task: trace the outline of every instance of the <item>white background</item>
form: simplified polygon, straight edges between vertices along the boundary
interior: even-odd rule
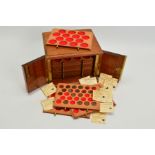
[[[80,26],[95,25],[120,26],[118,25],[127,26],[155,26],[154,15],[155,14],[154,7],[154,0],[116,0],[103,0],[87,1],[80,0],[76,1],[70,0],[63,0],[51,1],[53,0],[35,1],[29,0],[25,1],[15,0],[14,1],[6,0],[0,2],[0,24],[5,26],[6,25],[51,25],[55,26],[57,25],[68,26],[66,25],[74,26],[78,25]],[[67,154],[128,154],[154,154],[154,143],[155,135],[154,130],[84,130],[14,130],[1,130],[0,135],[0,145],[1,147],[0,154],[41,154],[45,153],[60,154],[65,154],[67,150]],[[153,82],[152,80],[151,85],[152,89]],[[60,11],[56,11],[58,7]],[[71,14],[69,10],[73,10]],[[80,149],[76,148],[80,145]],[[3,56],[4,50],[1,53]],[[11,118],[11,115],[7,116]],[[138,74],[136,74],[137,78]],[[147,112],[148,107],[146,109]]]
[[[31,94],[27,94],[24,80],[21,65],[27,62],[37,58],[44,54],[42,39],[42,32],[50,31],[53,27],[1,27],[0,30],[1,35],[0,38],[1,42],[0,51],[5,51],[2,55],[0,59],[1,80],[0,97],[2,102],[0,102],[0,128],[73,128],[148,128],[155,128],[155,118],[154,89],[155,83],[153,82],[155,78],[154,62],[155,54],[155,48],[154,44],[155,38],[155,27],[85,27],[88,28],[92,28],[102,48],[108,50],[118,53],[127,55],[127,60],[121,81],[114,92],[114,99],[117,105],[117,106],[113,114],[107,116],[107,122],[103,125],[92,124],[89,119],[80,119],[74,120],[70,117],[61,116],[57,115],[56,117],[50,114],[46,114],[42,113],[42,107],[40,103],[45,97],[39,88]],[[62,27],[66,29],[78,29],[84,27]]]

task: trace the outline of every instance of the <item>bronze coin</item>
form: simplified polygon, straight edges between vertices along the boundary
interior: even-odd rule
[[[97,103],[95,102],[90,103],[94,106],[96,106]]]
[[[73,92],[73,90],[71,89],[69,89],[68,92]]]
[[[81,93],[79,93],[78,96],[81,97],[84,95]]]
[[[78,101],[77,104],[80,105],[82,104],[82,101]]]
[[[78,87],[75,85],[72,86],[73,90],[74,89]]]
[[[64,92],[67,90],[64,88],[61,90]]]
[[[66,88],[70,88],[70,85],[66,85]]]
[[[81,91],[78,89],[76,89],[75,92],[78,93]]]
[[[83,103],[85,104],[84,105],[88,106],[89,104],[89,102],[87,101]]]
[[[64,100],[63,102],[64,104],[68,104],[68,100]]]
[[[83,89],[83,86],[78,86],[79,89]]]
[[[63,88],[65,86],[61,85],[60,84],[59,88]]]
[[[84,88],[88,90],[89,88],[89,86],[87,86]]]
[[[88,93],[93,94],[93,91],[91,90],[89,90]]]
[[[77,95],[74,93],[72,93],[71,96],[74,97]]]
[[[82,93],[86,93],[86,90],[82,90]]]
[[[58,95],[62,95],[62,92],[58,92]]]

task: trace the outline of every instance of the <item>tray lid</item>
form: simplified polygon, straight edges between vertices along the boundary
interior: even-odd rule
[[[48,39],[51,32],[44,32],[43,35],[43,40],[45,52],[46,57],[48,58],[52,58],[69,57],[86,56],[93,55],[102,54],[102,50],[99,44],[96,39],[95,35],[93,35],[92,47],[91,50],[85,49],[79,49],[79,50],[78,52],[77,48],[65,47],[61,47],[57,48],[54,46],[50,45],[46,45]],[[92,30],[90,29],[82,29],[78,31],[88,31],[92,32]]]
[[[102,72],[113,76],[113,77],[118,79],[119,81],[120,79],[122,74],[126,59],[126,56],[124,55],[119,54],[110,52],[108,51],[103,51],[102,59],[100,67],[100,72]]]
[[[25,81],[28,93],[29,92],[31,92],[36,89],[42,86],[47,83],[46,73],[45,68],[45,56],[41,56],[43,57],[40,57],[34,60],[23,65],[22,66],[25,79]]]

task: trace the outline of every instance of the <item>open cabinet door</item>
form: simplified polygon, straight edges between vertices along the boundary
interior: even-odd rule
[[[42,86],[47,83],[47,81],[45,69],[45,56],[43,56],[41,57],[36,59],[23,65],[22,66],[24,74],[26,85],[27,87],[27,91],[30,92]]]
[[[122,74],[126,59],[126,56],[124,55],[122,55],[106,51],[103,51],[103,54],[100,68],[100,72],[103,73],[111,75],[115,78],[118,78],[116,79],[120,80]]]

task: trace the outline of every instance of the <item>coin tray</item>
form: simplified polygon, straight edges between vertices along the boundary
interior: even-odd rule
[[[79,48],[86,49],[91,49],[93,37],[93,33],[92,32],[84,31],[67,30],[61,29],[53,29],[48,39],[46,44],[49,45],[53,45],[58,47],[59,46],[63,46],[75,48],[81,49]]]
[[[45,113],[49,113],[57,115],[57,114],[61,115],[72,116],[74,118],[84,117],[89,118],[88,116],[94,111],[92,110],[88,110],[88,111],[81,109],[77,109],[63,108],[58,107],[54,108],[50,110],[46,110],[42,111]]]
[[[100,103],[96,101],[93,101],[92,97],[93,95],[93,90],[95,90],[99,88],[99,86],[98,85],[92,86],[83,85],[77,84],[73,84],[59,83],[57,86],[57,90],[56,92],[54,106],[56,107],[73,108],[86,109],[99,110],[100,106]]]

